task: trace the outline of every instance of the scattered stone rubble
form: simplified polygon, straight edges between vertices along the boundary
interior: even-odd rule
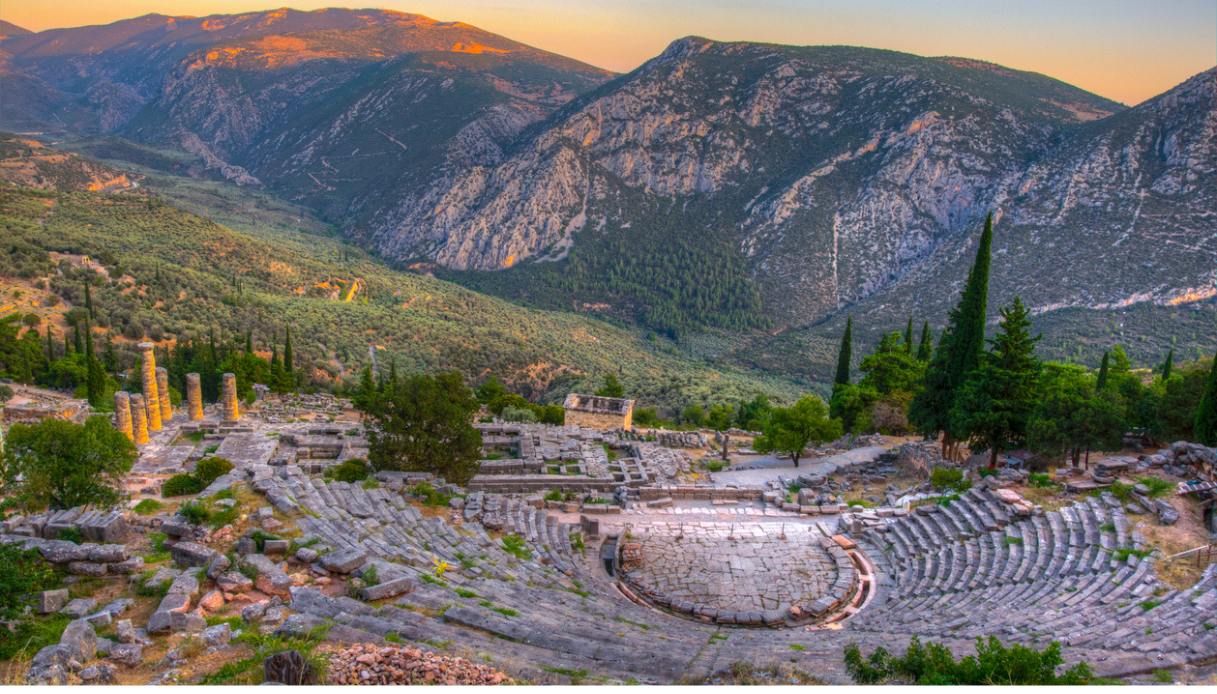
[[[27,549],[37,549],[46,561],[62,568],[73,575],[98,576],[133,573],[143,570],[143,561],[141,557],[132,557],[126,545],[118,544],[76,543],[64,540],[47,540],[19,535],[0,535],[0,544],[14,544]]]
[[[514,684],[508,676],[488,666],[477,664],[463,658],[443,655],[400,646],[378,646],[371,644],[357,644],[330,655],[327,673],[329,683],[363,685],[460,685],[473,686]]]
[[[112,509],[100,510],[82,506],[69,509],[26,515],[17,514],[4,520],[0,525],[4,533],[47,539],[58,539],[63,532],[79,533],[85,540],[103,543],[121,543],[128,537],[129,528],[121,509]]]

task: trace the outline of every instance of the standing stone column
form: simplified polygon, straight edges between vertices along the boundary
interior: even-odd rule
[[[134,440],[131,407],[129,394],[124,391],[119,391],[115,393],[115,426],[117,430],[123,434],[129,439]]]
[[[156,376],[162,423],[167,423],[173,418],[173,409],[169,389],[169,375],[167,369],[163,367],[156,367]]]
[[[235,374],[231,373],[225,373],[222,377],[222,389],[223,419],[226,421],[235,421],[239,419],[240,414],[237,393],[237,383]]]
[[[130,403],[130,414],[133,421],[133,440],[136,445],[144,445],[149,442],[148,427],[147,409],[145,401],[142,395],[138,394],[132,394],[129,399]]]
[[[204,418],[201,391],[201,381],[199,373],[190,373],[186,375],[186,392],[188,416],[191,421],[198,421]]]
[[[139,346],[142,358],[142,378],[143,400],[146,402],[148,429],[154,432],[162,429],[161,409],[159,400],[154,351],[154,344],[150,342],[141,342]]]

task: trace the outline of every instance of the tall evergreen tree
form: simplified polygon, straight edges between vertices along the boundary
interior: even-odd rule
[[[49,321],[46,327],[45,346],[46,358],[48,362],[55,360],[55,352],[52,330]]]
[[[932,335],[927,321],[924,321],[922,329],[919,344],[916,356],[919,361],[927,362],[931,359],[933,351]]]
[[[92,406],[96,408],[102,406],[104,400],[105,380],[105,373],[102,365],[95,354],[91,326],[86,318],[85,323],[86,347],[85,351],[86,369],[86,387],[87,399]]]
[[[980,363],[958,391],[951,414],[952,431],[958,436],[970,438],[974,445],[986,446],[990,449],[989,468],[996,468],[997,454],[1007,443],[1025,440],[1028,422],[1036,404],[1036,387],[1041,366],[1033,351],[1039,336],[1031,337],[1028,311],[1017,296],[1011,306],[1001,309],[1002,319],[999,332],[990,342],[991,349],[982,355]]]
[[[113,374],[118,370],[118,361],[111,336],[108,332],[107,334],[103,348],[102,362],[107,372]]]
[[[1173,369],[1173,346],[1169,351],[1162,368],[1161,378],[1163,382],[1169,380]]]
[[[249,355],[253,354],[252,330],[247,330],[246,334],[245,339],[244,351],[245,355]]]
[[[1215,355],[1208,377],[1204,393],[1197,409],[1196,418],[1193,431],[1197,440],[1205,446],[1217,446],[1217,355]]]
[[[95,314],[91,294],[90,285],[88,281],[84,281],[84,297],[85,307],[91,320],[95,318]]]
[[[957,391],[974,368],[978,365],[984,346],[984,333],[990,266],[992,235],[992,214],[986,220],[974,262],[959,303],[950,313],[947,327],[942,335],[926,370],[922,387],[911,404],[909,418],[922,434],[928,437],[943,432],[943,454],[952,457],[958,437],[951,427],[951,415]]]
[[[84,349],[83,337],[80,330],[80,322],[76,321],[73,325],[73,345],[75,353],[83,353]]]
[[[290,326],[285,328],[285,342],[283,356],[283,366],[285,373],[294,378],[294,357],[290,332]]]
[[[1096,389],[1101,392],[1105,389],[1108,380],[1110,355],[1108,351],[1105,351],[1102,357],[1096,385]]]
[[[834,386],[846,385],[850,383],[851,379],[852,341],[852,317],[848,317],[846,326],[841,339],[834,381]]]
[[[907,322],[906,329],[904,335],[904,350],[906,354],[913,354],[913,320],[911,316],[909,316]]]

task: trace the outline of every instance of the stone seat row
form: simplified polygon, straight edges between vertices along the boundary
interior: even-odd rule
[[[491,567],[519,563],[511,570],[519,575],[539,571],[547,563],[569,573],[571,567],[569,526],[557,523],[531,507],[513,506],[508,527],[526,541],[537,561],[522,561],[507,552],[477,523],[466,523],[458,528],[437,518],[425,517],[400,495],[380,488],[364,489],[361,485],[338,482],[327,482],[292,471],[285,471],[262,484],[270,496],[288,500],[306,512],[299,525],[331,548],[363,550],[380,559],[399,563],[421,572],[434,571],[441,561],[449,566],[469,565],[474,557],[489,556],[494,560],[476,571],[495,571]]]

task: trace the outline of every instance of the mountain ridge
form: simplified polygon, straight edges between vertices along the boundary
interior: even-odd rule
[[[1217,244],[1206,232],[1217,156],[1198,134],[1213,133],[1212,70],[1131,108],[1044,75],[956,56],[929,57],[853,46],[791,46],[682,37],[630,73],[614,75],[457,23],[373,10],[277,11],[189,19],[145,16],[94,40],[109,47],[94,56],[56,57],[53,36],[16,37],[0,43],[18,105],[0,119],[52,123],[68,135],[107,133],[152,147],[187,151],[199,169],[309,207],[354,239],[397,265],[430,271],[520,302],[632,322],[680,338],[708,327],[740,332],[797,332],[833,324],[845,310],[872,310],[875,322],[941,314],[959,279],[958,263],[984,214],[994,210],[1013,259],[994,282],[999,295],[1019,294],[1040,314],[1066,310],[1115,311],[1136,302],[1202,301],[1213,289],[1206,264]],[[191,45],[169,46],[169,22]],[[1107,272],[1093,272],[1095,257],[1107,260]]]

